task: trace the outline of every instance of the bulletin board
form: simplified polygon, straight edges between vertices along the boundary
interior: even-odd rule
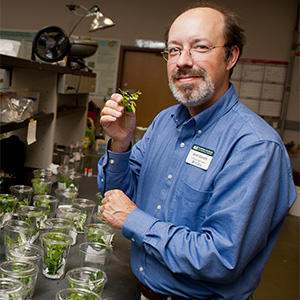
[[[102,100],[109,96],[115,91],[116,87],[118,64],[120,48],[120,40],[112,40],[92,38],[92,40],[98,42],[98,48],[95,54],[90,57],[84,59],[89,68],[91,68],[96,75],[96,86],[95,91],[92,95],[95,99],[100,98]],[[7,39],[16,40],[21,42],[18,57],[31,60],[32,42],[37,32],[27,31],[20,31],[0,30],[0,39]],[[0,88],[2,88],[1,83],[3,80],[4,73],[0,69]]]
[[[277,119],[281,118],[281,113],[283,105],[288,69],[288,63],[280,61],[257,60],[245,59],[241,59],[234,69],[231,79],[231,81],[234,85],[240,101],[244,103],[246,106],[259,115],[263,117],[269,117]]]

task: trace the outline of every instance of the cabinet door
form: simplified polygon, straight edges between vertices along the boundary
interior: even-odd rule
[[[126,90],[140,90],[142,94],[137,102],[137,126],[148,127],[156,115],[162,110],[170,106],[178,103],[174,98],[168,86],[167,71],[167,67],[166,63],[160,54],[161,50],[153,49],[146,49],[148,50],[132,47],[125,48],[125,46],[121,52],[119,73],[119,81],[118,86]]]

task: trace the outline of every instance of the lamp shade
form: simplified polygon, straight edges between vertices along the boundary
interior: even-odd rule
[[[104,16],[103,15],[101,12],[97,11],[96,14],[96,16],[93,21],[89,30],[89,32],[93,32],[99,29],[104,29],[108,27],[114,26],[115,25],[113,21],[109,18]]]

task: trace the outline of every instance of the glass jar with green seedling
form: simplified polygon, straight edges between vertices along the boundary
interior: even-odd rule
[[[4,243],[6,247],[16,243],[30,243],[35,230],[33,225],[23,221],[11,219],[11,220],[6,221],[3,227],[4,227]]]
[[[44,223],[47,218],[51,218],[55,217],[55,213],[58,206],[59,200],[55,197],[51,195],[37,195],[33,197],[33,205],[42,209],[43,213],[41,220],[40,228],[45,228]]]
[[[3,279],[0,275],[0,299],[3,300],[23,300],[26,292],[26,288],[24,284],[21,280],[7,277]]]
[[[11,219],[17,205],[18,199],[17,197],[11,194],[0,194],[0,211],[2,215],[2,222],[0,225],[0,227],[2,227],[5,221],[9,220]]]
[[[1,263],[0,266],[1,277],[4,278],[8,277],[20,280],[24,283],[26,290],[24,297],[25,300],[30,300],[34,294],[38,272],[39,271],[38,266],[32,263],[33,262],[25,261],[9,260]]]
[[[72,200],[78,197],[78,191],[74,189],[63,188],[59,188],[55,190],[55,194],[59,201],[59,206],[66,205],[71,205]]]
[[[35,178],[31,180],[35,196],[36,195],[42,195],[49,194],[51,193],[52,183],[54,183],[50,180],[43,178]]]
[[[76,237],[74,240],[73,237],[74,233],[74,229],[73,222],[70,220],[62,218],[57,218],[59,217],[55,218],[50,218],[46,220],[45,221],[45,229],[44,227],[45,232],[60,232],[71,236],[73,240],[72,244],[73,245],[75,245],[76,241]]]
[[[96,242],[110,246],[113,246],[114,241],[115,233],[111,225],[100,223],[94,223],[92,224],[88,224],[84,226],[84,233],[85,231],[84,238],[85,242]]]
[[[16,196],[18,199],[18,201],[16,207],[17,208],[24,205],[31,205],[32,198],[33,194],[33,187],[25,185],[11,185],[10,188],[11,194]]]
[[[68,288],[60,291],[56,294],[55,300],[102,300],[101,296],[89,290],[77,288]]]
[[[105,286],[107,281],[107,277],[106,273],[102,270],[97,268],[87,267],[78,267],[73,269],[72,269],[67,272],[66,277],[69,283],[71,288],[82,288],[93,291],[99,295],[101,295]]]
[[[40,235],[41,246],[44,250],[43,271],[44,276],[51,279],[59,279],[63,277],[65,272],[66,264],[69,253],[69,250],[72,243],[72,239],[70,236],[63,233],[55,232],[47,232]]]
[[[42,219],[44,218],[44,214],[43,210],[39,207],[31,206],[22,206],[17,209],[18,218],[21,220],[33,225],[34,227],[34,232],[30,243],[34,243],[37,239],[39,235],[39,231],[41,226]]]

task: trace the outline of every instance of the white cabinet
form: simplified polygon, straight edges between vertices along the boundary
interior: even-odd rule
[[[94,91],[95,87],[95,73],[82,71],[56,65],[1,55],[0,58],[0,67],[6,70],[6,76],[9,86],[17,88],[26,88],[40,93],[38,114],[31,117],[37,121],[36,142],[27,146],[26,161],[24,166],[35,168],[46,168],[51,164],[53,157],[53,152],[54,144],[68,145],[84,138],[86,127],[87,113],[87,109],[89,98],[89,93]],[[29,119],[21,123],[0,123],[0,133],[11,132],[19,137],[26,144],[27,130]]]

